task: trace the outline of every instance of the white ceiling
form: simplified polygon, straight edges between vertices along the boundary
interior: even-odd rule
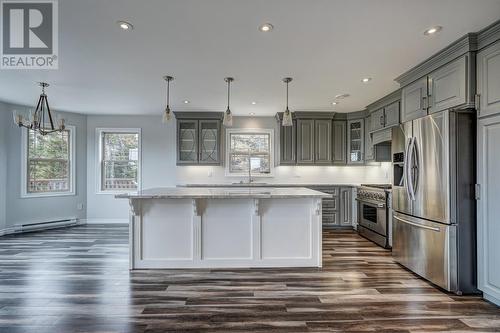
[[[164,104],[165,86],[162,76],[169,73],[175,77],[171,87],[172,110],[225,110],[226,94],[225,76],[234,76],[231,108],[235,115],[273,115],[284,108],[285,87],[280,79],[291,75],[294,79],[290,86],[290,106],[292,110],[334,110],[340,112],[356,111],[397,88],[394,78],[468,32],[478,31],[500,18],[500,0],[213,0],[59,0],[60,47],[59,70],[8,70],[0,71],[0,100],[29,105],[34,104],[39,93],[36,81],[48,81],[51,85],[47,91],[52,109],[94,114],[161,114]],[[423,36],[424,29],[438,24],[444,27],[438,35],[430,37]],[[129,20],[136,28],[130,32],[119,30],[116,20]],[[334,95],[348,92],[350,97],[334,107],[330,106]],[[270,22],[276,28],[270,33],[258,32],[258,25]],[[365,76],[374,77],[368,85],[359,81]],[[191,100],[190,104],[182,104],[185,99]]]

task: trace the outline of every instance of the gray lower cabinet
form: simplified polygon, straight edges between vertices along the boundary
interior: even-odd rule
[[[407,86],[402,89],[402,98],[401,121],[402,123],[423,117],[427,115],[427,77],[425,77]]]
[[[221,122],[223,114],[218,112],[194,113],[196,112],[174,112],[176,116],[177,126],[177,165],[221,165],[221,153],[220,149],[221,145]]]
[[[466,75],[467,57],[462,57],[428,75],[428,101],[429,99],[428,110],[429,113],[435,113],[466,103],[467,97],[467,77]]]
[[[476,195],[477,199],[477,246],[478,288],[482,291],[485,298],[499,305],[500,305],[500,269],[498,264],[500,261],[500,225],[499,221],[500,211],[500,206],[497,201],[500,196],[500,158],[498,151],[498,147],[500,140],[500,114],[492,117],[483,118],[478,120],[477,137],[477,177],[478,187]]]
[[[347,143],[348,147],[347,154],[347,164],[364,164],[364,155],[363,157],[364,149],[364,119],[358,119],[356,120],[349,120],[347,123]]]
[[[315,143],[314,126],[314,120],[310,119],[297,119],[297,164],[314,164],[314,147]]]
[[[347,125],[346,121],[333,121],[333,152],[332,161],[334,165],[345,165],[347,161],[347,148],[346,150],[347,144],[347,135],[346,131]]]
[[[279,165],[295,165],[297,161],[296,156],[296,136],[297,124],[296,120],[293,120],[293,126],[280,126],[280,160]]]
[[[332,121],[328,119],[326,120],[314,120],[315,132],[315,142],[314,146],[315,154],[315,164],[320,164],[330,165],[332,162]]]
[[[319,185],[311,187],[312,189],[333,195],[331,198],[326,198],[322,200],[322,221],[323,227],[329,228],[348,227],[352,226],[352,187],[326,186]]]
[[[340,210],[341,213],[340,226],[351,226],[352,224],[352,189],[349,187],[341,187],[340,190],[340,197],[339,195],[340,200],[339,200],[341,205]]]
[[[482,117],[500,113],[500,40],[494,44],[478,52],[477,57],[477,97],[479,102],[476,106],[478,109],[478,115]]]

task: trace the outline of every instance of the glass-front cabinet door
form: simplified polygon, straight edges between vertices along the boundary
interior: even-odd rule
[[[348,121],[348,164],[360,164],[364,163],[364,119],[360,119],[358,120],[352,120]]]
[[[178,120],[177,123],[177,150],[178,148],[177,157],[177,164],[198,164],[198,120]]]
[[[220,139],[220,121],[216,120],[199,120],[199,164],[220,164],[219,137]]]

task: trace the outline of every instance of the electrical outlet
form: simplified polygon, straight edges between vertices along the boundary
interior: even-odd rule
[[[78,203],[77,206],[78,211],[79,210],[83,210],[83,203]]]

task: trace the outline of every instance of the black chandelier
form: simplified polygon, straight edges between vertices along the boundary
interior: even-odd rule
[[[14,111],[14,122],[20,127],[24,127],[37,132],[44,136],[51,133],[65,130],[65,119],[57,117],[53,114],[51,112],[46,93],[44,89],[50,85],[44,82],[38,82],[42,89],[42,93],[41,93],[34,113],[30,112],[30,116],[26,118],[21,114]]]

